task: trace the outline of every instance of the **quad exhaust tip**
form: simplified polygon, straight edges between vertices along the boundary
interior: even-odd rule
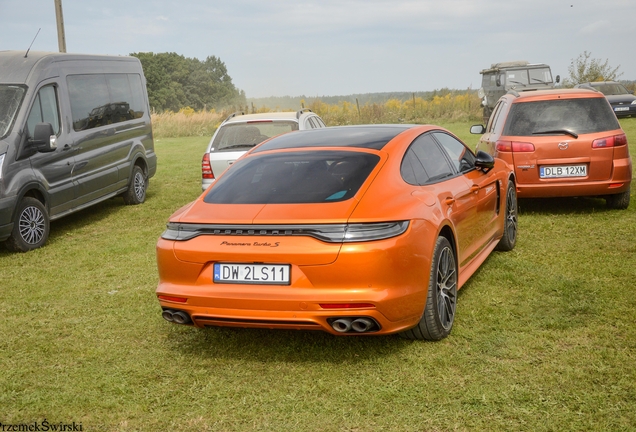
[[[190,316],[185,312],[177,310],[163,309],[162,316],[166,321],[171,322],[178,324],[188,324],[192,323]]]
[[[380,329],[379,325],[373,318],[365,317],[342,317],[338,318],[333,318],[328,320],[328,321],[334,330],[339,333],[348,333],[352,332],[361,333],[376,331]]]

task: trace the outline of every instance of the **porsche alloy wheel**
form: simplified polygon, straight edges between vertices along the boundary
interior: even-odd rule
[[[511,251],[515,246],[517,237],[518,223],[518,214],[517,199],[515,186],[513,182],[509,180],[506,195],[504,229],[503,235],[495,249],[502,251]]]
[[[402,333],[404,337],[411,339],[436,341],[447,337],[451,331],[455,316],[457,296],[457,270],[454,252],[450,243],[445,237],[438,237],[434,251],[427,298],[423,315],[417,326]]]

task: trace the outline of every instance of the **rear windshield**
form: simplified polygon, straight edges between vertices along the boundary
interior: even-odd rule
[[[25,92],[25,88],[21,86],[9,85],[0,85],[0,138],[1,138],[8,134],[22,100]]]
[[[593,84],[592,86],[602,92],[605,96],[617,95],[630,94],[624,86],[620,84],[616,84],[612,83],[613,84],[603,84],[597,85]]]
[[[259,155],[240,160],[231,167],[228,171],[211,189],[204,199],[205,203],[228,204],[268,204],[315,203],[336,202],[346,200],[354,196],[380,159],[377,155],[360,152],[338,151],[302,151]]]
[[[236,124],[227,124],[221,127],[212,144],[212,148],[216,151],[252,147],[271,137],[291,131],[298,130],[298,123],[293,121],[257,121],[253,122]]]
[[[600,98],[587,98],[551,100],[532,102],[515,103],[511,108],[503,133],[510,136],[528,136],[562,130],[567,130],[577,134],[592,133],[619,129],[620,126],[606,99]]]

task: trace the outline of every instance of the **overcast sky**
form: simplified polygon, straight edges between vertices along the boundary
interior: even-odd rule
[[[636,31],[636,0],[528,0],[420,0],[416,1],[386,0],[181,0],[62,0],[67,52],[124,55],[139,52],[171,52],[203,60],[209,56],[216,56],[224,62],[236,87],[245,91],[248,98],[274,96],[327,96],[396,91],[428,91],[446,87],[454,89],[480,88],[480,71],[497,62],[519,60],[550,64],[555,75],[567,76],[570,62],[585,51],[613,66],[620,66],[621,79],[636,79],[636,53],[634,46]],[[32,47],[33,51],[58,51],[54,0],[0,0],[0,50],[26,50],[40,28]]]

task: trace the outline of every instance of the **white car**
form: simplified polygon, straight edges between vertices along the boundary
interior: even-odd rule
[[[326,126],[323,120],[309,109],[303,109],[296,112],[277,112],[254,114],[244,114],[240,112],[230,115],[219,127],[214,134],[202,158],[202,190],[206,190],[215,180],[218,176],[248,150],[258,144],[267,139],[290,131],[322,128]]]

